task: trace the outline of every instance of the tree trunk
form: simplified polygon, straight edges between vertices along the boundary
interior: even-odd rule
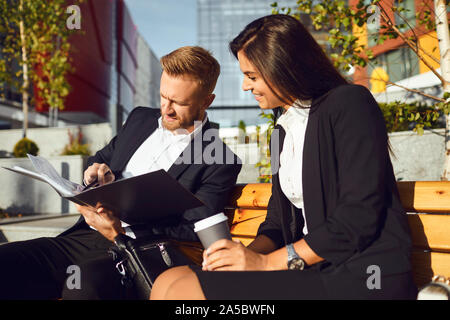
[[[446,6],[445,4],[445,0],[434,0],[436,20],[436,30],[439,43],[441,74],[444,80],[443,87],[443,92],[450,92],[450,41]],[[450,116],[446,114],[445,146],[445,160],[443,174],[441,179],[446,181],[450,180]]]
[[[29,96],[28,89],[29,85],[28,70],[28,64],[26,46],[25,34],[23,16],[19,24],[20,32],[21,43],[22,53],[22,67],[23,75],[22,94],[22,98],[23,120],[23,138],[27,137],[26,136],[26,132],[28,128],[28,102]],[[23,11],[23,0],[20,0],[19,9],[22,14]]]

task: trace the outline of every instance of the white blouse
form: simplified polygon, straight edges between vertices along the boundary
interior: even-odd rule
[[[304,224],[303,233],[305,236],[308,232],[303,201],[302,172],[303,164],[303,148],[311,101],[304,101],[296,100],[292,106],[279,117],[277,123],[282,126],[286,133],[280,158],[280,166],[278,171],[281,189],[285,195],[295,207],[301,209],[305,223]],[[302,108],[301,106],[309,108]]]

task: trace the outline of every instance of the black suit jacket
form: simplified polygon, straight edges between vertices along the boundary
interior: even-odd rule
[[[202,134],[198,133],[167,172],[207,205],[198,208],[187,210],[178,217],[160,221],[158,226],[142,225],[132,226],[131,229],[139,236],[150,233],[155,235],[190,241],[199,241],[193,230],[194,222],[223,211],[229,195],[235,184],[242,165],[240,160],[222,141],[219,137],[217,129],[212,129],[208,120],[202,128]],[[110,143],[87,160],[88,166],[94,163],[104,163],[108,165],[118,180],[122,177],[122,173],[131,157],[139,147],[158,127],[159,110],[145,107],[137,107],[130,114],[126,122],[117,135],[112,139]],[[81,217],[77,225],[62,234],[67,234],[85,220]],[[176,202],[176,194],[172,194],[172,199]]]
[[[317,266],[322,269],[336,268],[343,265],[348,269],[363,276],[367,276],[367,266],[378,265],[383,276],[411,270],[409,256],[411,248],[410,234],[406,215],[400,201],[392,166],[388,151],[388,138],[382,113],[372,95],[366,88],[356,85],[342,85],[313,101],[310,112],[304,141],[302,177],[305,215],[307,220],[308,234],[303,237],[314,252],[326,260]],[[264,234],[273,240],[279,247],[303,238],[302,232],[304,221],[300,210],[294,207],[281,191],[278,175],[274,173],[272,190],[267,217],[258,230],[258,234]],[[282,149],[285,132],[281,126],[277,125],[272,136],[272,163],[276,165],[279,161],[276,151]],[[274,145],[274,141],[279,141],[278,150]]]

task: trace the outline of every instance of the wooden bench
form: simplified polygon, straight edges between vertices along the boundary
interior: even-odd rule
[[[402,203],[408,214],[408,220],[411,228],[413,244],[412,261],[414,277],[416,284],[419,288],[430,281],[434,275],[450,276],[450,182],[438,181],[430,182],[398,182],[398,186]],[[271,184],[262,183],[258,184],[237,185],[225,211],[229,218],[230,228],[233,238],[241,241],[244,245],[248,245],[254,238],[260,223],[265,220],[268,202],[271,194]]]

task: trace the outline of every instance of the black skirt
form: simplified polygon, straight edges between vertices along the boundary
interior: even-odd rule
[[[310,300],[373,299],[399,299],[403,300],[416,299],[417,295],[417,289],[414,285],[411,272],[381,277],[379,287],[373,287],[370,283],[369,275],[365,277],[356,276],[344,267],[339,268],[330,272],[322,272],[316,268],[307,269],[302,271],[285,270],[279,271],[202,271],[200,267],[190,266],[198,278],[204,294],[208,300]]]

